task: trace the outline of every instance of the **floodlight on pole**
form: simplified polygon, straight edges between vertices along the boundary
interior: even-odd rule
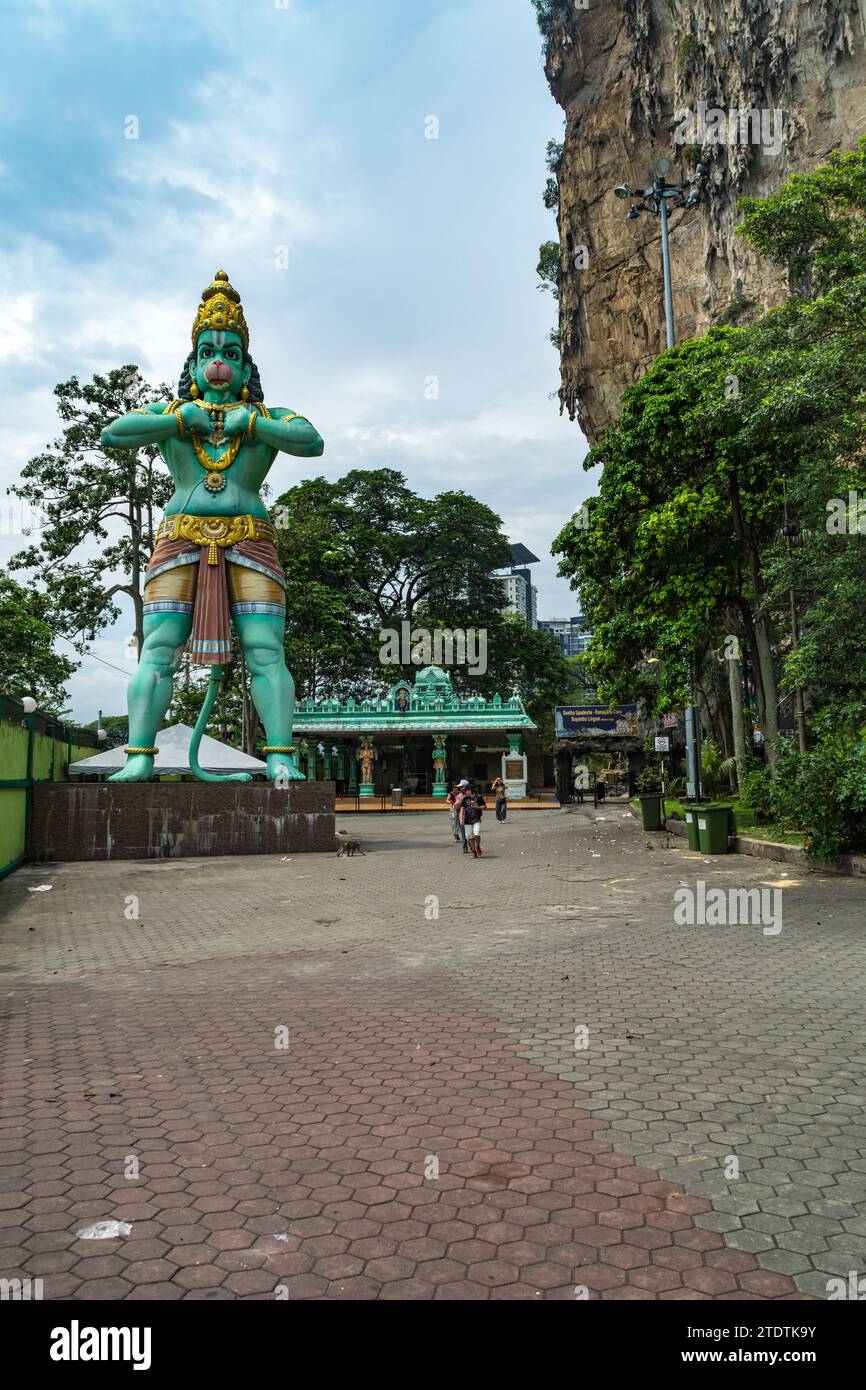
[[[626,214],[627,220],[635,220],[646,210],[659,217],[661,226],[663,282],[664,286],[666,345],[669,349],[675,345],[669,238],[669,213],[677,208],[690,209],[699,205],[701,185],[705,170],[699,162],[692,178],[680,184],[669,184],[666,178],[671,166],[670,161],[664,155],[658,159],[653,180],[649,188],[632,190],[626,182],[613,190],[618,198],[632,197],[636,199]]]

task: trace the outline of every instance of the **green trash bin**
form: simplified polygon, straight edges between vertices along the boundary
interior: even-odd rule
[[[644,831],[654,831],[662,829],[662,797],[660,792],[640,795],[640,802],[642,823]]]
[[[728,852],[729,815],[731,809],[725,805],[706,803],[695,810],[698,823],[699,849],[706,854],[723,854]]]
[[[693,808],[686,808],[684,812],[687,831],[688,845],[689,850],[696,851],[700,850],[698,823],[698,807]]]

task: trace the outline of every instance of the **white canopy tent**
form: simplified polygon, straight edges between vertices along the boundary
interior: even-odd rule
[[[154,760],[154,776],[174,774],[192,774],[189,762],[189,747],[193,732],[189,726],[180,723],[161,730],[155,741],[159,751]],[[203,770],[214,773],[248,772],[254,775],[266,773],[265,763],[204,734],[199,749],[199,762]],[[108,776],[125,766],[127,756],[122,745],[68,765],[69,776],[98,774]]]

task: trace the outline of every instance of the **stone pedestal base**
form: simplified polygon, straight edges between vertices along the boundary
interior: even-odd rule
[[[508,798],[515,801],[525,799],[527,788],[527,758],[525,754],[511,750],[507,754],[503,755],[501,776],[506,785]]]
[[[208,784],[203,782],[151,783],[35,784],[32,789],[30,856],[33,860],[61,862],[91,860],[167,858],[335,851],[334,783],[292,781],[285,789],[265,782]]]

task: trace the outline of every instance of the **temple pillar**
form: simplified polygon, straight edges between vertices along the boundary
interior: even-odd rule
[[[358,794],[358,779],[359,765],[356,753],[356,749],[354,745],[350,744],[347,748],[348,770],[348,786],[347,788],[349,795],[354,796]]]

